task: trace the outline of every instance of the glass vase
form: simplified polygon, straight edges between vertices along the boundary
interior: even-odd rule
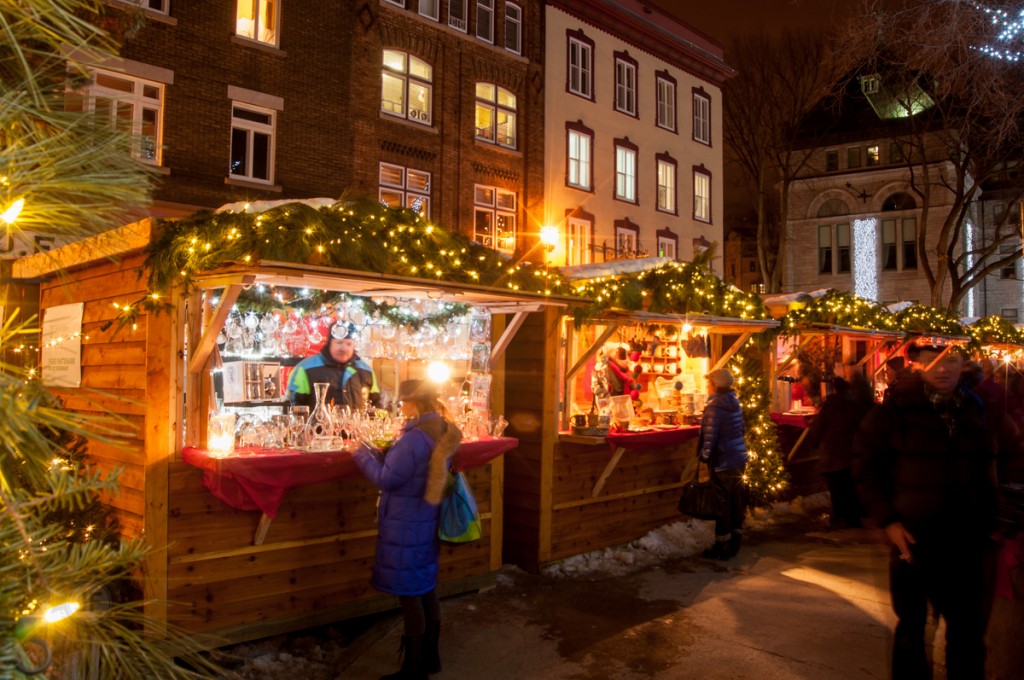
[[[330,385],[329,383],[314,383],[316,404],[308,419],[306,427],[306,440],[312,443],[314,440],[332,437],[334,433],[333,417],[327,403],[327,396]]]

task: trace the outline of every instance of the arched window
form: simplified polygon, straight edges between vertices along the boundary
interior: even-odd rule
[[[819,208],[817,213],[817,217],[828,217],[848,215],[850,211],[847,205],[841,199],[833,198],[825,201]]]
[[[888,196],[882,204],[882,212],[891,211],[908,210],[916,208],[916,202],[911,195],[905,192],[897,192]]]

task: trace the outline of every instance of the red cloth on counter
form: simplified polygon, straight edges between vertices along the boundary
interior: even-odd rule
[[[778,425],[785,425],[803,429],[808,427],[812,419],[817,413],[816,411],[803,414],[777,413],[773,411],[770,415],[771,419]]]
[[[698,436],[701,429],[699,425],[688,425],[670,429],[654,429],[642,432],[609,432],[606,436],[606,440],[613,451],[620,447],[628,449],[655,448],[676,445]]]
[[[335,481],[360,474],[350,451],[305,452],[293,450],[252,448],[238,449],[229,457],[214,457],[207,450],[186,446],[182,451],[183,461],[203,470],[203,485],[217,498],[236,510],[259,510],[271,518],[275,517],[289,490],[295,487]],[[484,465],[518,445],[518,439],[509,437],[473,440],[462,443],[453,457],[453,468],[460,471]]]

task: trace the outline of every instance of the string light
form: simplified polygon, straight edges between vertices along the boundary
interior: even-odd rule
[[[11,203],[0,215],[0,220],[4,221],[6,224],[11,225],[19,216],[24,206],[25,202],[25,198],[19,198]]]

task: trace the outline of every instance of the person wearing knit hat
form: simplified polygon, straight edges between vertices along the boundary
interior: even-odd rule
[[[381,393],[375,375],[369,363],[360,358],[356,350],[355,329],[353,325],[338,321],[332,324],[328,330],[327,341],[318,353],[299,362],[290,374],[288,385],[288,396],[292,405],[304,405],[314,408],[316,399],[312,385],[319,383],[329,383],[327,402],[362,411],[369,404],[377,405]]]

